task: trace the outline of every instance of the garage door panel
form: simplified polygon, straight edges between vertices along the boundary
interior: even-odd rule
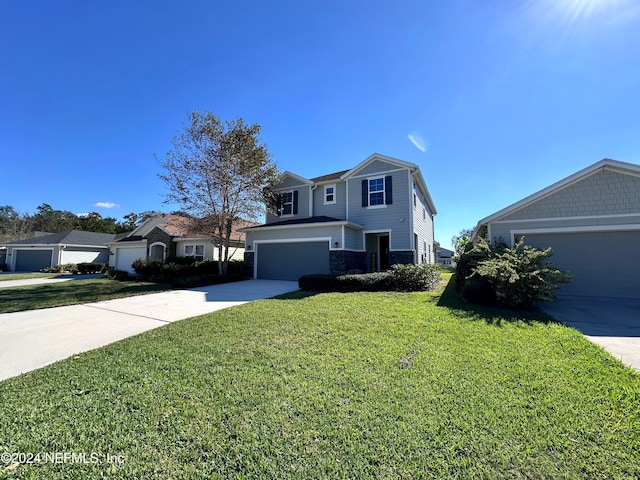
[[[142,258],[146,258],[146,247],[131,247],[127,248],[116,248],[115,270],[122,270],[126,271],[130,273],[136,273],[132,267],[132,263],[136,260]]]
[[[323,242],[276,243],[259,244],[257,248],[257,278],[285,280],[296,280],[301,276],[308,274],[329,274],[329,251],[328,242]]]
[[[39,271],[52,265],[52,250],[15,250],[16,260],[15,267],[15,271]]]
[[[589,232],[538,234],[525,234],[526,243],[538,248],[552,247],[553,254],[550,260],[558,267],[568,271],[575,275],[573,282],[560,288],[557,294],[640,298],[640,231],[615,231],[613,232]]]

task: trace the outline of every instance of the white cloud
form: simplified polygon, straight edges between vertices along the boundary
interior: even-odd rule
[[[412,142],[414,146],[423,152],[427,152],[426,151],[429,145],[429,142],[424,140],[418,133],[414,132],[408,135],[408,139]]]
[[[93,206],[97,207],[111,209],[109,208],[119,207],[119,205],[115,203],[111,202],[98,202],[93,205]]]

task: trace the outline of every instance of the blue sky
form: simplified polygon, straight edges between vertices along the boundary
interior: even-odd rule
[[[605,157],[640,164],[640,4],[633,0],[534,0],[304,1],[70,1],[0,0],[0,164],[2,171],[0,205],[11,205],[22,213],[34,213],[40,203],[77,213],[93,211],[119,219],[131,212],[176,209],[162,203],[167,190],[157,176],[161,169],[154,156],[163,157],[190,110],[211,111],[224,119],[239,117],[262,126],[262,136],[280,169],[311,177],[349,168],[376,152],[419,164],[437,208],[436,238],[447,247],[452,236],[484,217]]]

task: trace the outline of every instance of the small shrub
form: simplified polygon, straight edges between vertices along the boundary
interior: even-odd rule
[[[392,290],[393,278],[392,274],[387,272],[382,272],[378,273],[340,275],[339,276],[322,274],[306,275],[300,277],[298,281],[299,287],[303,290],[331,292],[381,291]]]
[[[164,264],[162,260],[150,258],[145,259],[138,259],[133,262],[132,266],[136,273],[137,274],[144,279],[150,281],[162,281],[163,267]]]
[[[8,267],[6,263],[2,263],[1,265],[0,263],[0,272],[4,272],[8,271]]]
[[[495,304],[497,300],[495,292],[487,279],[479,276],[473,276],[464,282],[461,292],[463,297],[468,301],[475,304],[484,304],[488,305]]]
[[[101,273],[105,273],[108,267],[106,263],[92,262],[87,262],[83,263],[77,263],[77,269],[78,273],[82,274]]]
[[[436,264],[428,264],[424,263],[419,265],[407,264],[394,264],[391,269],[395,289],[403,291],[420,291],[433,289],[440,279],[441,269],[440,265]]]
[[[125,281],[132,280],[132,278],[127,271],[121,270],[112,270],[114,269],[106,271],[105,273],[105,277],[108,278],[119,281]]]
[[[77,264],[69,263],[67,264],[63,264],[55,265],[42,269],[42,272],[47,273],[72,273],[74,274],[78,272]]]

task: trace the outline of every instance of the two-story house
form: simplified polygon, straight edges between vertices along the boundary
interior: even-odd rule
[[[278,201],[272,211],[267,211],[265,225],[242,229],[246,234],[245,264],[255,278],[296,280],[304,274],[384,271],[395,263],[435,263],[433,218],[437,212],[418,165],[375,153],[351,169],[308,179],[289,172],[282,174],[280,181],[273,191]]]

